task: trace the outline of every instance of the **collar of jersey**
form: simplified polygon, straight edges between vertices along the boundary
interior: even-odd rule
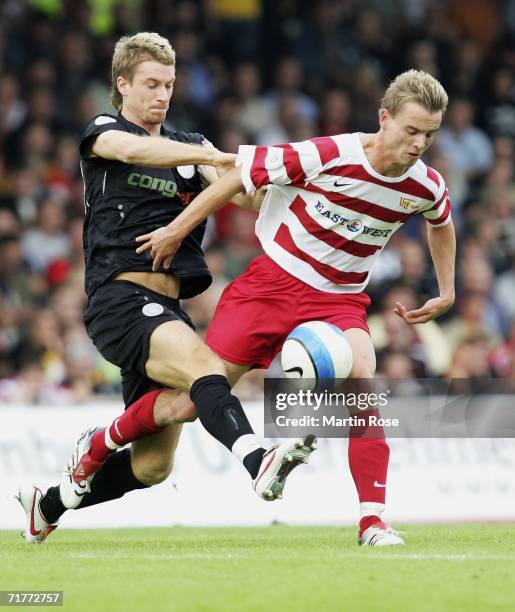
[[[142,134],[151,136],[149,132],[140,126],[130,121],[123,116],[119,110],[117,115],[117,119],[121,122],[126,124],[132,127],[137,130]],[[160,130],[160,134],[163,136],[168,134],[168,132],[162,123]]]

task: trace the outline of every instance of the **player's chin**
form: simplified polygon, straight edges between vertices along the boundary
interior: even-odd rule
[[[165,120],[167,113],[167,109],[151,109],[148,113],[149,122],[152,123],[161,123]]]

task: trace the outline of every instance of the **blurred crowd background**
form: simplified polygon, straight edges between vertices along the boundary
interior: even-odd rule
[[[378,106],[385,86],[397,73],[412,67],[429,71],[445,85],[451,101],[443,126],[425,161],[443,173],[450,190],[458,241],[456,305],[446,316],[422,326],[409,327],[393,313],[393,303],[401,300],[410,310],[438,292],[426,245],[425,221],[416,218],[396,234],[380,259],[368,289],[373,301],[369,321],[378,355],[378,372],[408,384],[421,376],[461,379],[460,390],[467,390],[488,376],[514,380],[515,312],[515,0],[398,0],[203,0],[1,0],[0,5],[0,401],[63,404],[83,403],[96,394],[116,394],[120,391],[119,370],[101,358],[85,333],[81,316],[84,306],[82,241],[83,193],[77,145],[83,127],[94,114],[109,111],[110,60],[115,42],[122,35],[146,29],[168,36],[177,52],[177,80],[167,123],[177,130],[200,131],[220,149],[233,153],[243,143],[271,144],[351,131],[376,132]],[[203,334],[222,290],[260,251],[254,232],[255,213],[227,206],[209,224],[205,247],[214,282],[209,291],[183,304]],[[239,394],[254,399],[262,384],[262,373],[253,373],[240,384]],[[280,372],[276,362],[270,373]]]

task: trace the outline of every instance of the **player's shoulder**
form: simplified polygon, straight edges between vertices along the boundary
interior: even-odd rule
[[[412,179],[413,179],[422,185],[433,194],[433,199],[438,201],[447,188],[443,176],[436,170],[422,161],[423,160],[418,160],[412,167],[409,172]]]
[[[162,133],[169,138],[176,141],[189,144],[193,144],[210,145],[209,141],[200,133],[194,132],[176,131],[163,127]]]
[[[82,137],[85,138],[112,129],[123,131],[131,131],[127,122],[123,121],[120,116],[115,116],[108,113],[102,113],[91,118],[84,128]]]

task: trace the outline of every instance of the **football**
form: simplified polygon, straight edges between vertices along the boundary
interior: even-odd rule
[[[287,337],[282,347],[281,360],[282,367],[285,377],[301,380],[300,388],[307,390],[314,390],[320,383],[327,388],[338,384],[350,375],[353,363],[352,349],[343,331],[332,324],[320,321],[312,321],[297,326]]]

